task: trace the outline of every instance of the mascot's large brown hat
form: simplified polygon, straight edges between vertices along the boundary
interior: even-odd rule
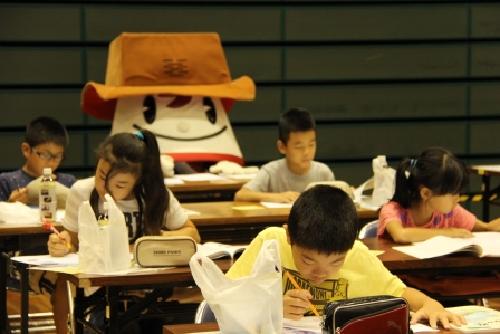
[[[221,98],[227,112],[234,100],[251,100],[255,98],[255,86],[253,80],[246,75],[232,81],[218,33],[123,33],[110,43],[108,57],[105,84],[90,82],[85,85],[82,94],[82,107],[85,112],[98,118],[112,120],[114,114],[117,98],[128,96],[166,94],[188,96],[204,96]]]

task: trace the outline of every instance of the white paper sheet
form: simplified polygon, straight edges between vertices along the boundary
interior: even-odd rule
[[[294,203],[281,203],[273,202],[261,201],[260,203],[263,207],[271,209],[282,208],[291,208],[293,204]]]

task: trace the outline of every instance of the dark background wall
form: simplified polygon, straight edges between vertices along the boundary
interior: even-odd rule
[[[109,133],[110,124],[86,116],[79,109],[79,96],[82,86],[89,80],[104,82],[108,42],[123,31],[216,31],[221,35],[233,78],[246,73],[258,84],[256,102],[236,104],[230,116],[247,163],[259,164],[278,157],[275,147],[277,118],[280,112],[292,106],[308,107],[317,119],[319,139],[317,159],[329,163],[338,178],[357,185],[371,175],[371,157],[385,153],[393,166],[404,156],[414,154],[428,145],[442,145],[452,150],[468,163],[500,163],[500,1],[149,1],[21,1],[0,3],[0,103],[2,119],[0,126],[0,171],[18,168],[22,162],[19,146],[26,122],[38,115],[50,115],[62,121],[70,129],[71,143],[63,168],[80,176],[90,175],[94,164],[93,148]],[[472,188],[478,189],[478,178],[473,178]]]

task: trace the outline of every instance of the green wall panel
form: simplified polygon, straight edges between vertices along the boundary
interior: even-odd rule
[[[471,153],[481,153],[500,152],[500,121],[489,121],[487,122],[475,122],[471,124],[471,140],[470,138]]]
[[[380,154],[405,156],[415,154],[427,147],[438,145],[446,147],[457,154],[465,151],[465,137],[466,129],[465,125],[458,123],[397,123],[385,124],[358,124],[336,125],[322,125],[318,127],[318,150],[317,155],[319,160],[346,158],[356,158],[373,157]]]
[[[230,71],[233,78],[243,75],[249,75],[255,80],[277,80],[282,79],[281,62],[281,49],[277,47],[226,47],[225,49],[226,57],[228,61]]]
[[[465,5],[433,5],[429,4],[415,5],[384,5],[372,6],[368,5],[352,6],[329,6],[325,3],[325,6],[309,7],[298,6],[289,8],[286,13],[286,37],[290,40],[352,40],[409,39],[462,38],[467,36],[467,9]]]
[[[68,125],[78,125],[82,123],[83,119],[83,115],[80,111],[80,91],[70,90],[18,90],[0,90],[0,105],[3,112],[2,125],[7,126],[24,126],[35,117],[40,115],[53,117],[57,119],[62,123]]]
[[[287,79],[325,79],[396,79],[419,78],[459,77],[466,75],[467,54],[465,46],[457,45],[395,45],[380,46],[375,45],[371,46],[334,46],[312,47],[291,47],[287,49]]]
[[[88,40],[96,40],[109,41],[124,31],[135,32],[162,32],[213,31],[219,33],[223,41],[240,40],[277,40],[280,36],[280,10],[276,8],[252,6],[248,7],[214,6],[158,6],[154,5],[144,6],[122,4],[118,6],[86,5],[85,16],[86,35]]]
[[[472,37],[490,37],[488,38],[496,37],[496,38],[500,37],[500,4],[476,4],[472,6],[471,11],[471,18],[472,16],[471,25],[471,33]]]
[[[488,44],[482,43],[477,45],[473,45],[471,52],[471,75],[476,76],[487,77],[500,76],[500,43],[490,43]]]
[[[287,107],[298,106],[307,107],[315,116],[317,120],[384,118],[390,118],[448,116],[463,116],[467,113],[465,108],[466,96],[466,86],[462,84],[417,84],[393,85],[383,85],[313,86],[298,86],[290,87],[286,90],[287,102]]]
[[[470,94],[471,106],[471,115],[500,115],[500,83],[477,83],[475,84],[471,84]]]
[[[7,3],[5,4],[0,4],[0,40],[5,41],[76,41],[80,40],[80,13],[78,5],[68,5],[60,4],[56,5],[48,4],[23,4]]]
[[[275,122],[277,123],[281,110],[281,99],[282,97],[281,88],[277,87],[257,87],[257,92],[256,99],[251,102],[236,102],[230,114],[231,122]]]
[[[18,47],[0,47],[0,84],[79,84],[81,81],[80,67],[82,62],[80,51],[76,48],[42,48],[28,47],[24,48]]]

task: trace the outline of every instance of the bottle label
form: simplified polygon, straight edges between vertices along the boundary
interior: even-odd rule
[[[41,220],[55,220],[56,216],[57,204],[56,185],[54,181],[43,181],[40,185],[39,201],[40,215]]]

